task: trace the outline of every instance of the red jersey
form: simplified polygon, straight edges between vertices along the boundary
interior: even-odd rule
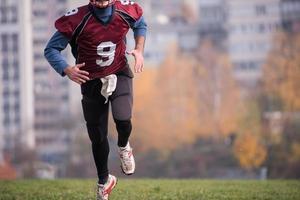
[[[76,63],[85,63],[85,66],[81,69],[89,72],[89,78],[91,79],[104,77],[122,70],[127,65],[127,60],[125,55],[126,47],[125,38],[126,40],[126,35],[130,27],[128,22],[124,18],[129,17],[133,20],[137,21],[142,16],[143,12],[139,5],[130,1],[116,1],[113,7],[113,14],[109,22],[105,24],[100,22],[93,13],[92,7],[90,4],[80,7],[69,12],[60,18],[55,22],[55,26],[59,32],[63,34],[71,40],[72,40],[75,34],[76,36],[77,54]],[[81,26],[79,33],[78,29]]]

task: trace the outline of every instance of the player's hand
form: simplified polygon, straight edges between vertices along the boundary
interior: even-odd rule
[[[139,73],[143,71],[144,60],[143,53],[140,51],[136,49],[133,50],[126,53],[130,54],[128,55],[133,55],[135,59],[135,63],[134,68],[135,73]]]
[[[88,76],[90,74],[86,71],[82,70],[79,69],[84,66],[85,66],[85,63],[80,63],[82,64],[77,64],[74,66],[68,66],[64,71],[66,75],[67,75],[69,79],[81,85],[81,84],[86,82],[86,81],[90,80]]]

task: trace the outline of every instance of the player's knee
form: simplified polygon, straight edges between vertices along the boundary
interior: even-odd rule
[[[99,124],[87,124],[87,129],[89,137],[92,143],[102,143],[105,139],[107,136],[107,130],[103,130]]]
[[[132,124],[130,119],[128,120],[120,120],[114,119],[118,133],[126,134],[130,134],[132,129]]]

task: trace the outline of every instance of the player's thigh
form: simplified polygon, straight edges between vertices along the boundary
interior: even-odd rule
[[[82,100],[81,100],[84,118],[88,125],[89,124],[106,124],[108,120],[108,104],[104,104],[104,101],[96,98],[92,98],[85,96],[83,96]]]
[[[118,76],[117,86],[111,98],[111,106],[112,110],[113,118],[117,120],[127,120],[131,119],[132,114],[133,98],[132,78],[125,76]]]

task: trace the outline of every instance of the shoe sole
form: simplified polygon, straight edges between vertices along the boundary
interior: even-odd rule
[[[115,183],[112,188],[111,191],[112,193],[112,191],[116,186],[118,182],[118,178],[116,178]]]
[[[134,172],[130,173],[126,173],[123,169],[121,165],[120,167],[122,171],[125,175],[129,176],[133,174],[134,174]]]
[[[110,195],[111,194],[113,190],[116,186],[118,182],[118,179],[116,177],[115,183],[112,187],[109,193],[109,197]]]

